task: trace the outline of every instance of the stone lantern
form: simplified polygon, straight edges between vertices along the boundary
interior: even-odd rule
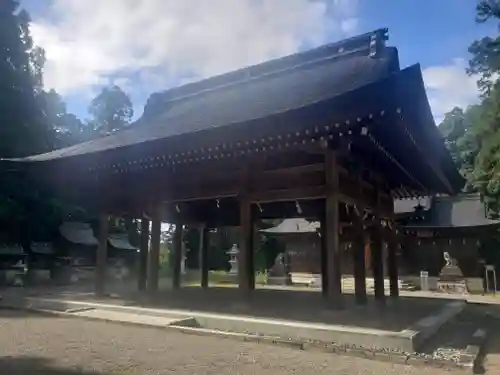
[[[231,266],[229,273],[231,275],[237,275],[238,273],[238,259],[239,249],[237,245],[233,244],[232,248],[225,254],[228,254],[230,258],[229,260],[230,268]]]

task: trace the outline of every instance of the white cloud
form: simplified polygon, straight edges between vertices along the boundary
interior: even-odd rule
[[[356,31],[358,27],[359,19],[357,18],[348,18],[346,19],[341,21],[341,30],[347,34],[351,34],[355,32]]]
[[[35,42],[46,50],[45,85],[64,94],[76,94],[91,91],[97,86],[135,75],[146,91],[154,91],[170,85],[179,76],[184,80],[196,77],[205,77],[294,52],[304,45],[316,45],[332,38],[340,38],[346,34],[350,34],[358,27],[355,15],[356,1],[338,0],[101,0],[52,0],[50,9],[51,19],[35,19],[31,29]]]
[[[455,58],[448,65],[434,66],[430,67],[423,70],[423,75],[430,103],[436,122],[439,123],[444,118],[444,114],[455,107],[460,107],[464,108],[478,100],[479,91],[476,84],[478,77],[472,76],[468,76],[465,71],[467,64],[464,58]]]

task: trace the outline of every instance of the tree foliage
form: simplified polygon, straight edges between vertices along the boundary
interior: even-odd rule
[[[455,108],[447,114],[440,125],[440,129],[445,139],[447,145],[459,169],[467,180],[465,190],[479,192],[491,215],[497,217],[500,213],[500,83],[498,79],[500,71],[500,36],[488,36],[472,43],[469,49],[471,56],[467,73],[479,76],[478,86],[482,93],[480,103],[464,109]],[[500,21],[500,0],[480,0],[477,6],[476,19],[479,23]]]
[[[29,30],[29,17],[27,13],[19,10],[19,5],[17,1],[5,0],[0,3],[0,157],[20,157],[49,150],[52,146],[52,132],[49,124],[44,121],[43,111],[39,101],[39,95],[42,90],[42,79],[43,65],[45,58],[42,50],[34,47]],[[51,205],[50,200],[43,192],[33,186],[28,179],[13,174],[3,173],[0,185],[0,224],[2,228],[2,238],[4,233],[8,233],[9,238],[21,239],[21,228],[32,229],[37,213],[44,209],[47,220],[38,224],[38,228],[42,230],[45,223],[51,222],[53,208],[47,209]]]
[[[478,83],[479,87],[485,95],[489,95],[500,69],[500,36],[491,37],[487,36],[479,40],[473,42],[469,48],[469,52],[473,55],[469,63],[468,74],[478,74],[480,77]],[[500,0],[480,0],[476,8],[477,11],[476,18],[477,23],[484,23],[490,21],[497,22],[500,18]]]
[[[86,124],[69,112],[63,99],[55,90],[44,91],[43,85],[44,51],[33,44],[29,29],[30,18],[28,14],[19,8],[19,2],[14,0],[1,0],[0,5],[0,158],[21,157],[40,153],[68,146],[103,135],[103,133],[120,129],[127,125],[132,115],[132,105],[128,96],[115,86],[103,90],[91,104],[93,120]],[[81,214],[81,210],[61,202],[54,198],[50,191],[46,191],[27,176],[3,170],[0,185],[0,242],[10,241],[23,242],[33,240],[49,240],[62,219],[77,213]]]
[[[85,127],[81,120],[79,119],[73,114],[67,112],[66,104],[61,96],[53,89],[47,92],[43,91],[39,94],[40,104],[43,109],[45,117],[45,121],[50,125],[53,135],[53,148],[62,148],[84,141]]]
[[[89,112],[93,117],[91,123],[95,132],[100,135],[106,135],[125,128],[128,126],[133,115],[133,108],[132,103],[128,95],[119,87],[115,85],[103,88],[102,90],[92,101],[89,108]]]
[[[11,0],[0,1],[0,157],[17,157],[47,151],[51,146],[49,126],[44,122],[37,95],[41,89],[44,54],[40,49],[34,48],[29,29],[29,17],[26,12],[18,11],[18,2]]]

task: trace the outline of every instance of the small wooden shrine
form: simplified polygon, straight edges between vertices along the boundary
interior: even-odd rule
[[[298,219],[286,219],[275,227],[261,230],[264,234],[277,237],[285,243],[286,260],[287,260],[290,272],[295,274],[307,273],[305,274],[321,275],[321,249],[320,222],[297,218]]]
[[[265,235],[276,237],[285,244],[286,253],[286,257],[291,275],[292,282],[300,284],[321,285],[321,223],[317,221],[311,221],[304,219],[299,218],[295,219],[285,219],[278,225],[274,227],[261,230]],[[341,228],[340,240],[341,254],[340,259],[343,276],[355,276],[354,267],[353,240],[348,231],[344,234]],[[370,248],[370,236],[366,236],[364,249],[365,255],[365,272],[367,277],[373,277],[372,267],[370,263],[371,259]],[[387,248],[384,243],[382,250],[382,258],[384,262],[384,276],[386,276],[387,266],[386,262],[387,258]]]
[[[139,257],[138,248],[131,245],[127,233],[111,233],[108,238],[109,251],[108,254],[108,264],[111,268],[113,278],[118,279],[122,279],[131,275],[133,270],[136,266]]]
[[[144,219],[139,288],[147,286],[151,293],[158,289],[158,277],[161,222],[168,221],[177,225],[173,243],[173,289],[180,288],[183,224],[202,226],[201,286],[208,288],[207,230],[214,227],[237,225],[241,228],[238,262],[239,268],[238,281],[241,292],[247,294],[254,290],[254,222],[263,219],[304,217],[313,218],[321,223],[321,269],[325,301],[342,307],[340,229],[351,236],[357,301],[366,303],[364,238],[370,235],[376,301],[384,302],[382,242],[388,242],[388,268],[392,296],[397,298],[396,230],[394,219],[393,199],[443,193],[452,195],[460,191],[463,183],[434,123],[425,90],[420,65],[400,68],[397,48],[386,46],[387,29],[380,29],[359,36],[193,83],[152,95],[146,104],[143,116],[128,129],[106,137],[41,155],[1,161],[0,168],[6,173],[28,173],[63,197],[102,214],[100,223],[96,291],[102,294],[105,285],[107,240],[110,214]],[[151,220],[151,250],[147,253],[149,221]]]
[[[58,249],[58,255],[70,258],[77,264],[81,266],[90,266],[95,264],[96,253],[98,245],[98,241],[90,224],[82,222],[63,222],[59,228],[60,234],[60,240],[57,247]]]

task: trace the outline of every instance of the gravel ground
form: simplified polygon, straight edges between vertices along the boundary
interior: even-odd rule
[[[0,310],[0,346],[3,355],[0,359],[1,374],[36,375],[114,374],[119,375],[146,374],[212,374],[216,375],[231,374],[313,374],[346,375],[369,374],[377,375],[396,374],[444,374],[442,370],[391,364],[323,353],[301,351],[294,349],[208,337],[193,336],[169,331],[73,319],[68,319],[27,314],[23,312]]]

